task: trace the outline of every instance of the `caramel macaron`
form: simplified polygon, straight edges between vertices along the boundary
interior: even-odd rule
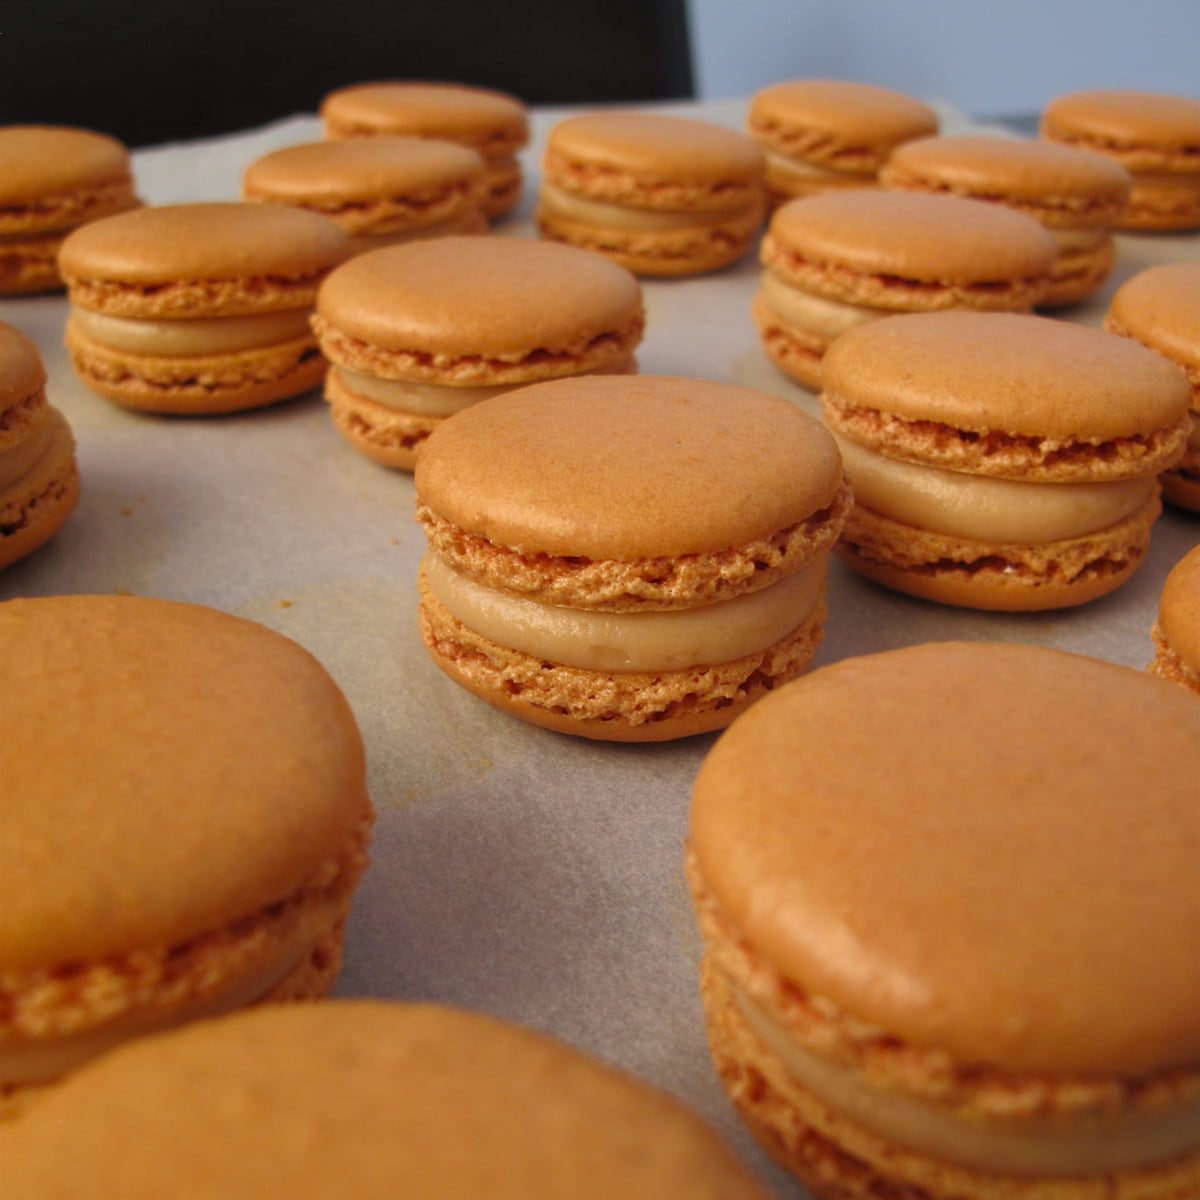
[[[1162,476],[1164,497],[1176,506],[1200,513],[1200,263],[1173,263],[1149,268],[1133,276],[1121,285],[1113,295],[1105,320],[1105,328],[1112,332],[1133,338],[1174,362],[1183,370],[1191,387],[1191,429],[1186,453],[1176,465]]]
[[[1200,227],[1200,99],[1151,92],[1120,90],[1101,90],[1070,93],[1052,100],[1043,111],[1039,128],[1043,138],[1107,155],[1126,167],[1132,176],[1132,192],[1119,226],[1131,230],[1185,230]]]
[[[363,746],[350,708],[329,674],[298,644],[257,624],[203,606],[135,597],[101,595],[11,600],[0,605],[0,653],[6,666],[0,709],[6,732],[0,747],[5,829],[0,853],[0,1108],[35,1107],[46,1086],[128,1039],[259,1002],[307,999],[326,994],[340,967],[344,923],[365,856],[371,811],[366,789]]]
[[[252,203],[205,203],[150,207],[93,222],[68,236],[58,258],[72,304],[65,339],[76,373],[91,390],[122,406],[147,412],[185,414],[221,413],[264,406],[312,389],[322,381],[326,367],[309,324],[319,282],[351,253],[350,235],[330,219],[292,207]]]
[[[426,439],[447,417],[492,395],[534,382],[579,374],[636,372],[635,352],[644,331],[641,285],[629,271],[599,256],[568,246],[521,238],[460,238],[449,237],[373,252],[338,267],[319,289],[314,327],[330,366],[325,393],[338,429],[359,451],[383,465],[412,469]]]
[[[1049,232],[1029,216],[992,204],[953,196],[913,194],[875,190],[813,196],[788,202],[774,212],[760,250],[764,270],[751,313],[766,353],[785,374],[815,391],[821,384],[823,355],[835,339],[846,331],[890,313],[964,308],[991,311],[1027,310],[1046,298],[1057,249]]]
[[[1057,252],[1049,291],[1040,302],[1043,307],[1075,304],[1098,290],[1109,276],[1116,256],[1112,229],[1119,223],[1130,194],[1130,174],[1121,164],[1105,156],[1050,142],[982,135],[919,138],[897,148],[879,173],[881,185],[892,189],[955,195],[1002,204],[1032,217],[1048,229],[1056,243]]]
[[[1037,610],[1076,605],[1103,596],[1125,582],[1143,560],[1160,507],[1158,475],[1177,461],[1187,443],[1189,387],[1178,368],[1135,342],[1086,326],[1030,315],[951,312],[897,316],[859,327],[840,337],[826,356],[822,405],[826,423],[838,440],[856,498],[838,552],[857,572],[889,588],[942,603],[982,609]]]
[[[561,121],[550,130],[542,163],[543,175],[536,216],[541,235],[603,254],[640,275],[679,276],[710,272],[730,265],[747,251],[760,229],[765,213],[765,157],[755,144],[738,133],[704,121],[657,114],[612,112],[584,114]]]
[[[470,148],[448,142],[396,136],[303,144],[276,150],[253,162],[242,175],[242,200],[272,202],[306,209],[334,220],[352,235],[352,248],[356,253],[415,238],[486,232],[489,226],[484,210],[484,166],[482,158]]]
[[[46,388],[47,378],[42,359],[34,343],[16,328],[0,322],[0,568],[8,566],[45,544],[61,528],[76,507],[80,494],[80,479],[72,431],[64,415],[47,400]]]
[[[0,296],[61,289],[63,283],[56,265],[57,252],[69,231],[89,221],[136,207],[141,203],[135,192],[128,149],[110,136],[83,129],[53,126],[0,126],[0,289]]]
[[[823,632],[827,556],[850,501],[835,443],[820,424],[783,399],[756,391],[694,379],[590,376],[539,384],[479,403],[437,428],[422,452],[415,474],[418,512],[430,546],[421,568],[419,620],[422,638],[435,664],[455,682],[502,711],[559,732],[612,741],[661,741],[722,728],[762,694],[807,670]]]
[[[1148,668],[1151,673],[1200,693],[1200,545],[1186,554],[1170,571],[1163,586],[1156,620],[1152,627],[1154,657]]]
[[[333,999],[320,1005],[263,1008],[196,1025],[121,1049],[70,1079],[18,1123],[0,1132],[5,1178],[24,1197],[204,1200],[293,1196],[317,1200],[393,1200],[398,1196],[451,1200],[486,1196],[501,1200],[661,1200],[769,1200],[766,1192],[708,1125],[668,1094],[548,1036],[487,1016],[445,1007]]]
[[[1200,842],[1200,706],[1191,695],[1138,671],[1066,652],[1017,644],[934,643],[839,661],[767,697],[719,738],[698,773],[692,797],[688,872],[706,948],[701,987],[714,1063],[734,1105],[764,1146],[818,1197],[840,1200],[1092,1200],[1099,1196],[1180,1197],[1200,1194],[1200,889],[1196,884],[1196,847]]]
[[[486,180],[485,210],[491,218],[506,214],[520,202],[523,178],[518,154],[529,141],[528,108],[518,99],[505,93],[489,89],[453,84],[396,81],[358,84],[331,92],[323,98],[319,109],[326,138],[340,139],[390,135],[405,135],[460,143],[478,152],[484,160]]]
[[[747,132],[766,151],[768,188],[773,205],[817,192],[876,186],[877,173],[894,148],[910,139],[934,135],[939,129],[939,116],[931,107],[900,92],[869,84],[841,80],[803,79],[774,84],[753,94],[747,114]]]

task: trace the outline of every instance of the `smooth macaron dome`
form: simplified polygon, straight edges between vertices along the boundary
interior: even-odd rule
[[[1181,690],[1134,670],[1058,650],[1010,644],[935,643],[839,661],[770,695],[718,739],[696,778],[692,800],[688,874],[707,951],[701,983],[714,1061],[732,1100],[754,1132],[818,1196],[1004,1197],[1019,1200],[1081,1200],[1102,1195],[1188,1196],[1200,1189],[1200,954],[1200,892],[1194,880],[1200,829],[1195,783],[1200,761],[1200,706]]]
[[[536,219],[542,235],[604,254],[639,274],[668,277],[718,270],[740,258],[760,229],[765,210],[764,154],[752,141],[736,132],[708,122],[658,114],[605,112],[579,115],[559,122],[549,131]]]
[[[1191,387],[1191,429],[1186,453],[1178,464],[1162,476],[1164,497],[1175,505],[1200,513],[1200,263],[1171,263],[1148,268],[1125,281],[1113,295],[1105,320],[1105,328],[1112,332],[1133,338],[1174,362],[1183,370]]]
[[[1142,562],[1160,506],[1157,475],[1177,461],[1187,443],[1189,387],[1177,367],[1136,343],[1090,327],[1022,314],[950,312],[900,315],[857,328],[837,340],[826,357],[822,406],[826,423],[838,439],[856,498],[838,551],[856,570],[879,583],[926,599],[984,609],[1034,610],[1082,603],[1107,593],[1125,581]]]
[[[833,340],[848,330],[892,312],[931,311],[960,308],[990,311],[1026,310],[1041,302],[1049,288],[1056,250],[1050,233],[1029,216],[981,201],[952,196],[861,190],[847,193],[816,195],[791,201],[774,211],[759,252],[764,270],[751,312],[766,353],[783,372],[812,389],[821,386],[821,360]]]
[[[328,992],[340,967],[343,930],[353,889],[363,869],[371,815],[361,738],[342,692],[317,661],[296,643],[257,624],[202,606],[127,596],[82,596],[11,600],[0,606],[0,635],[6,682],[0,701],[7,732],[0,751],[5,827],[0,856],[0,1100],[20,1106],[31,1093],[126,1039],[261,1001],[314,998]]]
[[[354,237],[353,248],[358,252],[413,238],[485,232],[489,226],[484,210],[484,166],[482,158],[469,147],[431,139],[393,136],[302,144],[273,151],[252,163],[242,175],[243,200],[272,202],[304,208],[336,221]]]
[[[360,451],[383,465],[411,469],[430,433],[449,416],[491,395],[534,382],[583,373],[635,373],[635,352],[644,331],[642,292],[637,279],[626,269],[598,255],[569,246],[530,239],[446,237],[364,254],[336,269],[320,287],[314,324],[322,350],[331,363],[325,392],[338,430]]]
[[[1168,574],[1160,596],[1157,618],[1152,628],[1154,658],[1147,669],[1152,673],[1200,693],[1200,546],[1184,555]]]
[[[549,729],[612,741],[659,741],[720,728],[764,692],[807,669],[823,631],[826,560],[850,502],[835,444],[818,423],[779,397],[705,381],[677,378],[588,376],[531,386],[475,405],[441,425],[430,438],[416,466],[418,515],[430,544],[421,572],[420,632],[434,662],[455,682],[502,710]]]
[[[86,222],[139,206],[128,151],[120,141],[101,133],[71,127],[23,125],[0,127],[0,288],[0,294],[17,294],[60,289],[63,285],[56,264],[57,251],[67,233]]]
[[[1120,224],[1120,228],[1155,230],[1191,229],[1200,225],[1200,99],[1152,92],[1125,90],[1096,90],[1070,93],[1052,100],[1041,113],[1040,132],[1049,140],[1108,155],[1126,167],[1132,176],[1131,194]]]
[[[14,327],[0,322],[0,568],[7,566],[46,543],[62,526],[76,507],[81,491],[73,433],[64,415],[48,401],[46,391],[47,375],[35,343]]]
[[[747,115],[747,131],[767,154],[767,182],[773,204],[826,190],[875,186],[877,172],[895,147],[911,139],[936,134],[940,118],[933,108],[900,92],[870,84],[841,80],[805,79],[778,83],[759,90],[751,99]]]
[[[92,1197],[100,1193],[138,1200],[169,1195],[180,1200],[235,1200],[286,1195],[321,1200],[381,1200],[401,1195],[429,1198],[524,1197],[530,1200],[685,1197],[697,1200],[767,1200],[767,1193],[709,1126],[668,1094],[543,1034],[481,1014],[429,1005],[334,1000],[318,1005],[259,1008],[124,1047],[65,1083],[17,1124],[0,1131],[5,1177],[24,1196]]]
[[[899,190],[948,194],[1001,203],[1034,218],[1050,231],[1057,247],[1051,287],[1040,303],[1049,307],[1076,303],[1095,292],[1109,276],[1116,255],[1112,228],[1119,223],[1130,193],[1130,175],[1121,164],[1106,156],[1050,142],[996,136],[960,135],[916,139],[897,148],[879,173],[882,186]]]
[[[528,109],[518,98],[495,90],[456,84],[396,81],[352,85],[327,94],[321,102],[320,113],[326,138],[338,139],[397,134],[456,142],[475,150],[484,158],[486,179],[485,211],[493,218],[509,212],[520,200],[523,178],[518,153],[529,141]]]
[[[350,254],[350,235],[332,220],[297,208],[253,203],[199,203],[149,207],[94,222],[76,231],[65,242],[58,258],[72,305],[65,338],[77,375],[95,392],[125,407],[160,413],[216,413],[257,407],[303,393],[320,383],[326,367],[308,323],[319,282]]]

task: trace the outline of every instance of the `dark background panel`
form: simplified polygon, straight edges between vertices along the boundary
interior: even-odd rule
[[[694,93],[685,0],[517,0],[487,4],[472,0],[430,0],[409,4],[392,0],[254,0],[182,4],[175,0],[11,0],[0,7],[0,124],[69,124],[105,131],[134,146],[245,129],[298,112],[314,112],[325,92],[351,83],[390,79],[445,80],[498,88],[532,103],[559,104],[684,98]]]

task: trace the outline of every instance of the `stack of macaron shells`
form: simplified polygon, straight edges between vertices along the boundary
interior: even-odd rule
[[[916,139],[897,148],[880,172],[880,183],[891,189],[949,194],[1001,203],[1035,218],[1051,232],[1057,247],[1051,286],[1039,304],[1046,307],[1074,304],[1092,294],[1106,281],[1115,260],[1115,241],[1111,229],[1119,224],[1130,194],[1130,175],[1120,163],[1099,154],[1049,142],[987,135],[964,135]]]
[[[848,330],[891,313],[969,309],[989,311],[1024,311],[1041,302],[1049,290],[1056,249],[1050,234],[1033,218],[997,205],[955,196],[870,190],[809,196],[788,202],[774,212],[760,250],[764,270],[751,313],[767,355],[790,377],[812,389],[820,387],[823,355],[836,338]]]
[[[706,947],[702,990],[713,1058],[733,1104],[765,1147],[821,1198],[902,1196],[920,1200],[1086,1200],[1101,1196],[1186,1197],[1200,1192],[1200,1013],[1194,1000],[1200,985],[1200,892],[1195,883],[1195,847],[1199,838],[1200,704],[1183,690],[1136,670],[1057,650],[1011,643],[930,643],[841,660],[767,697],[719,738],[695,778],[687,870]]]
[[[331,363],[325,390],[337,428],[360,451],[383,465],[412,469],[428,435],[449,416],[492,395],[533,382],[586,373],[633,373],[644,326],[642,290],[635,276],[614,262],[574,247],[530,239],[446,237],[360,255],[333,271],[319,289],[314,325],[322,350]]]
[[[272,151],[251,164],[242,175],[242,199],[291,205],[316,212],[337,222],[353,236],[352,248],[358,252],[413,238],[486,232],[489,227],[484,210],[484,164],[480,156],[468,147],[448,142],[399,136],[299,144]]]
[[[395,135],[422,137],[459,143],[477,151],[484,160],[486,183],[484,210],[492,218],[509,213],[520,201],[523,179],[518,153],[530,139],[527,107],[513,96],[494,90],[457,84],[387,81],[354,85],[326,94],[319,107],[326,138],[339,139]]]
[[[57,252],[68,233],[86,222],[139,206],[128,151],[122,143],[104,134],[77,128],[53,126],[0,126],[0,278],[0,296],[61,289],[62,283],[56,264]]]
[[[541,235],[604,254],[639,274],[654,276],[694,275],[726,267],[745,254],[759,231],[765,214],[765,159],[760,149],[740,133],[707,122],[662,114],[603,112],[570,117],[551,128],[546,143],[536,217]]]
[[[807,670],[823,633],[827,554],[841,527],[849,499],[836,446],[820,424],[786,401],[766,393],[693,379],[589,376],[531,386],[468,408],[433,432],[416,466],[417,513],[430,544],[421,569],[420,633],[434,662],[453,680],[499,709],[547,729],[610,741],[661,741],[722,728],[762,694]]]
[[[766,177],[772,204],[819,192],[876,186],[878,172],[894,148],[909,140],[936,134],[940,123],[935,109],[905,94],[871,84],[842,80],[804,79],[773,84],[753,94],[747,114],[747,131],[766,153]]]
[[[545,1035],[483,1015],[435,1005],[333,1000],[319,1005],[257,1008],[124,1047],[73,1077],[0,1138],[6,1181],[19,1195],[78,1200],[103,1194],[137,1200],[170,1196],[177,1200],[243,1200],[270,1195],[326,1200],[389,1200],[397,1196],[458,1198],[489,1196],[528,1200],[688,1197],[692,1200],[768,1200],[767,1193],[712,1129],[672,1097]]]
[[[47,400],[45,367],[35,344],[16,328],[0,322],[0,567],[6,567],[46,543],[62,526],[78,504],[80,481],[73,434],[65,416]]]
[[[838,552],[854,569],[880,584],[926,599],[973,608],[1020,611],[1066,607],[1099,598],[1125,582],[1143,560],[1160,506],[1158,475],[1177,461],[1187,445],[1189,387],[1179,368],[1132,341],[1087,326],[1023,314],[949,312],[900,315],[862,326],[840,337],[826,356],[822,409],[841,449],[856,497]]]
[[[1152,627],[1154,657],[1147,669],[1152,673],[1200,693],[1200,545],[1187,553],[1172,568],[1168,574],[1160,596],[1157,618]]]
[[[89,388],[121,406],[156,413],[220,413],[263,406],[301,393],[321,383],[326,367],[309,324],[319,282],[350,255],[350,235],[327,217],[283,205],[227,202],[152,206],[89,223],[68,237],[58,258],[72,304],[65,337],[75,370]]]
[[[1107,155],[1128,168],[1132,179],[1131,193],[1119,227],[1134,230],[1186,230],[1200,227],[1200,98],[1130,90],[1098,90],[1068,93],[1049,102],[1042,114],[1039,131],[1049,140]]]
[[[1186,453],[1176,466],[1162,475],[1164,497],[1174,505],[1200,513],[1200,263],[1171,263],[1148,268],[1125,281],[1113,295],[1104,321],[1106,329],[1134,339],[1163,355],[1182,369],[1191,387],[1191,429]]]
[[[0,606],[0,639],[6,682],[0,705],[8,733],[0,746],[0,771],[5,781],[5,835],[0,846],[0,1103],[20,1109],[36,1091],[128,1039],[259,1002],[311,999],[328,993],[340,968],[344,927],[353,891],[364,868],[372,811],[366,788],[364,748],[353,714],[337,685],[307,650],[260,625],[203,606],[131,596],[84,595],[10,600]]]

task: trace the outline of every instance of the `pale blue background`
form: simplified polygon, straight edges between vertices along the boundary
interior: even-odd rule
[[[697,96],[706,99],[745,96],[766,84],[792,78],[817,77],[857,79],[946,102],[976,117],[1034,113],[1057,94],[1089,88],[1134,88],[1200,96],[1200,0],[896,0],[688,0]]]

